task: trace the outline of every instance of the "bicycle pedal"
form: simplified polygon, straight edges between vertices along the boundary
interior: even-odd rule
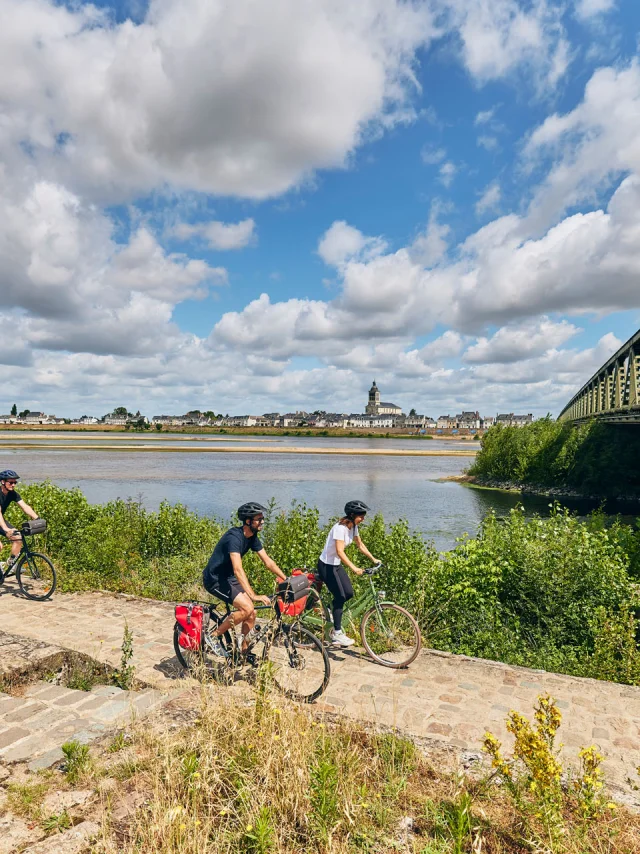
[[[252,667],[257,668],[259,665],[259,658],[253,653],[249,652],[242,655],[242,660],[244,664],[248,664]]]

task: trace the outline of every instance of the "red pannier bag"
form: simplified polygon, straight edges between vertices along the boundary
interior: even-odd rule
[[[195,603],[182,603],[175,606],[175,617],[180,630],[178,637],[178,642],[181,648],[195,651],[199,651],[202,646],[202,636],[205,614],[203,606]]]
[[[298,616],[304,612],[308,596],[304,595],[300,598],[286,603],[278,599],[277,604],[282,615],[289,616]],[[310,586],[316,578],[312,573],[307,573],[302,569],[294,569],[290,576],[299,576],[306,575]]]

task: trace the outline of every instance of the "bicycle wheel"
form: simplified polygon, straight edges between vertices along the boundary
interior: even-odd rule
[[[24,554],[19,560],[16,569],[16,577],[22,593],[28,598],[33,600],[42,601],[49,599],[55,590],[57,581],[55,568],[47,556],[37,553],[29,553],[28,555]]]
[[[179,638],[182,631],[178,622],[174,624],[173,640],[174,651],[181,666],[197,678],[203,678],[209,675],[219,681],[229,669],[229,663],[218,656],[213,655],[207,646],[207,635],[211,630],[211,626],[206,630],[205,635],[203,649],[197,650],[186,649],[180,645]],[[232,650],[232,640],[229,632],[226,632],[220,639],[222,646],[228,651]]]
[[[283,625],[278,629],[270,644],[266,644],[263,656],[263,665],[268,664],[271,678],[278,689],[287,697],[302,702],[312,702],[323,693],[328,683],[330,674],[330,665],[328,656],[321,641],[305,628],[298,624],[294,627]]]
[[[381,603],[373,606],[361,619],[360,631],[364,648],[374,660],[384,666],[396,669],[405,668],[415,660],[421,648],[421,638],[418,624],[408,611],[397,605],[390,603]]]

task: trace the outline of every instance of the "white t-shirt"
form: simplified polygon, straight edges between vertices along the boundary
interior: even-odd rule
[[[359,536],[357,525],[350,529],[347,525],[336,523],[328,534],[323,551],[320,557],[321,562],[331,565],[340,565],[341,561],[336,550],[336,540],[343,540],[345,548],[351,544],[355,537]]]

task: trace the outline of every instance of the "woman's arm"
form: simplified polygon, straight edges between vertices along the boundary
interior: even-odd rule
[[[364,570],[359,568],[354,564],[351,561],[347,556],[345,552],[343,540],[335,540],[335,544],[336,552],[342,563],[353,571],[356,575],[363,575]]]
[[[360,552],[370,559],[374,564],[379,563],[378,559],[373,556],[367,548],[359,536],[354,537],[354,541],[356,545]]]

